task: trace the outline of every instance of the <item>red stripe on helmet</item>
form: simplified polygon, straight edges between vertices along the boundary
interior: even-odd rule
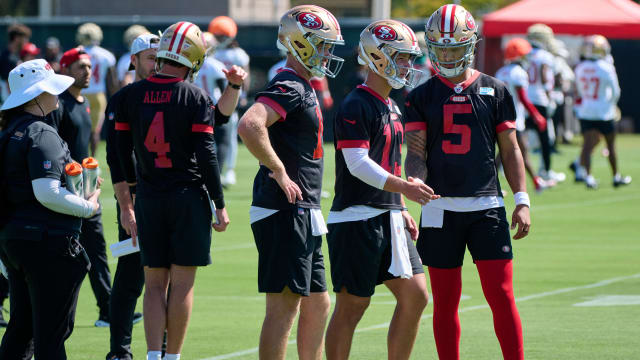
[[[194,24],[191,24],[187,26],[187,27],[183,32],[181,36],[180,42],[179,42],[177,51],[175,52],[178,54],[180,54],[182,47],[183,44],[186,37],[186,35],[189,30],[193,25]]]
[[[333,15],[331,12],[327,11],[328,14],[330,18],[333,22],[337,29],[339,35],[340,33],[341,35],[341,31],[340,26],[337,20]]]
[[[447,9],[449,5],[446,5],[442,7],[441,17],[440,28],[441,33],[444,33],[445,29],[444,27],[445,25],[445,16]]]
[[[183,22],[179,22],[175,30],[174,31],[170,44],[169,48],[167,49],[170,51],[172,51],[173,45],[175,41],[177,34],[179,31],[179,30],[183,24]]]

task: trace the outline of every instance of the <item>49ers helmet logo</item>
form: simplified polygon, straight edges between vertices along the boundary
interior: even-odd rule
[[[373,29],[373,32],[376,37],[381,40],[386,41],[392,41],[397,39],[397,33],[392,27],[384,25],[379,25]]]
[[[472,15],[468,12],[466,14],[466,24],[468,29],[470,30],[474,30],[476,27],[475,21]]]
[[[322,19],[314,14],[306,12],[302,12],[304,13],[300,13],[297,17],[297,20],[302,26],[313,30],[321,28],[323,26],[323,22]]]

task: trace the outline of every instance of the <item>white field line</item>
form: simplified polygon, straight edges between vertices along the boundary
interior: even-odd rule
[[[626,280],[640,278],[640,273],[632,275],[617,277],[600,281],[590,284],[579,286],[570,287],[544,292],[538,293],[516,298],[516,302],[520,302],[552,296],[576,291],[595,288],[609,285],[618,282]],[[259,349],[256,346],[255,348],[247,349],[235,352],[207,358],[201,360],[218,360],[229,359],[251,354],[257,353]],[[362,328],[356,330],[356,333],[368,331],[388,328],[390,322],[386,322],[384,323]],[[489,306],[485,304],[483,305],[479,305],[466,307],[459,310],[460,313],[489,308]],[[432,317],[432,314],[422,315],[422,320],[427,319]],[[296,340],[289,340],[288,345],[296,344]]]

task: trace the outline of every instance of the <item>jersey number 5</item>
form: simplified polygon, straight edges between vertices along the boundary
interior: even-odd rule
[[[170,150],[170,143],[165,142],[164,120],[164,116],[163,112],[157,112],[154,117],[151,123],[145,138],[144,144],[147,150],[157,154],[155,161],[155,168],[172,168],[172,161],[167,156],[167,154]]]
[[[445,104],[443,109],[444,121],[444,125],[443,130],[444,134],[460,134],[461,139],[459,144],[454,144],[449,140],[442,140],[442,149],[445,154],[465,154],[470,151],[471,139],[471,129],[468,125],[454,124],[453,120],[454,118],[454,114],[468,114],[472,113],[472,104]]]

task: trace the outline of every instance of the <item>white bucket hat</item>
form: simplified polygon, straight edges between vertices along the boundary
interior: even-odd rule
[[[75,81],[72,77],[56,74],[48,63],[43,59],[37,59],[22,63],[13,69],[9,74],[8,80],[11,93],[2,105],[1,110],[7,110],[22,105],[35,98],[44,92],[54,95],[59,95],[72,85]]]

